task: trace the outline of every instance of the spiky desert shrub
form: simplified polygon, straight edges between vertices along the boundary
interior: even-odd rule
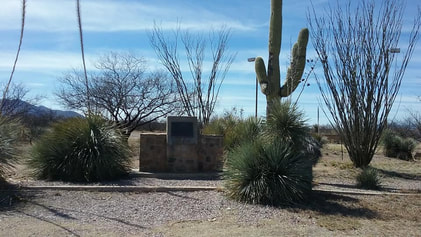
[[[321,156],[321,150],[322,144],[311,136],[310,129],[306,124],[306,120],[304,118],[304,114],[299,110],[297,106],[288,102],[277,102],[273,104],[273,109],[271,113],[268,117],[263,131],[263,135],[268,142],[290,143],[293,151],[296,153],[302,153],[304,156],[312,161],[314,166],[316,164]]]
[[[279,205],[290,204],[302,200],[311,191],[312,173],[312,164],[317,160],[321,153],[317,142],[311,137],[309,128],[305,124],[302,113],[294,106],[288,103],[273,103],[271,113],[255,138],[245,137],[250,141],[244,142],[227,153],[226,157],[225,182],[226,188],[229,196],[240,201],[256,204]]]
[[[32,157],[29,163],[34,169],[36,175],[41,179],[71,181],[84,182],[89,182],[115,179],[127,174],[129,168],[130,158],[130,152],[127,143],[119,130],[107,121],[98,116],[90,116],[86,118],[74,118],[59,122],[53,125],[51,130],[45,133],[40,140],[33,148]]]
[[[384,146],[384,152],[387,157],[398,158],[404,160],[408,160],[412,159],[412,154],[414,151],[416,147],[417,143],[414,139],[410,138],[403,138],[397,135],[397,134],[390,130],[386,130],[383,134],[382,138],[382,142]]]
[[[261,204],[278,206],[294,203],[304,199],[307,194],[311,191],[312,175],[312,164],[310,160],[303,157],[303,154],[294,152],[288,144],[282,143],[263,143],[255,140],[255,142],[245,143],[235,148],[227,154],[227,162],[224,174],[225,184],[228,196],[238,201],[255,204]]]
[[[357,175],[356,179],[357,183],[357,187],[360,188],[366,189],[377,190],[381,189],[381,180],[378,171],[375,169],[370,167],[366,167]]]
[[[272,103],[273,109],[267,118],[266,124],[265,135],[275,140],[282,142],[288,141],[293,143],[293,145],[299,147],[309,135],[310,129],[305,125],[305,121],[304,116],[302,112],[298,110],[298,107],[288,102],[282,102],[278,101]]]
[[[19,134],[21,130],[21,126],[17,121],[0,115],[0,181],[4,181],[4,176],[6,172],[13,168],[14,164],[16,163],[17,147],[18,142],[19,138]]]

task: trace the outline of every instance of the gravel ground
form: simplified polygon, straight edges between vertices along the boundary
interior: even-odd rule
[[[55,181],[48,181],[29,179],[23,179],[17,180],[9,179],[9,182],[15,184],[19,186],[51,186],[74,185],[82,185],[97,186],[101,185],[114,186],[204,186],[217,187],[222,185],[222,181],[215,179],[197,179],[192,178],[182,179],[156,178],[135,177],[128,179],[124,179],[112,182],[86,183],[75,183]]]
[[[59,234],[70,235],[81,235],[81,226],[95,226],[97,233],[107,233],[111,235],[134,235],[143,234],[148,236],[155,235],[159,236],[159,233],[152,233],[151,228],[163,225],[185,221],[206,220],[211,221],[219,216],[225,211],[237,211],[239,223],[255,224],[261,220],[272,217],[281,210],[267,207],[240,204],[229,200],[219,192],[177,192],[155,193],[131,193],[71,191],[44,191],[21,194],[20,202],[12,208],[7,208],[0,212],[0,236],[9,232],[13,228],[28,225],[28,218],[57,226],[53,235]],[[29,233],[34,236],[38,236],[36,229],[32,228]]]
[[[182,192],[158,192],[154,193],[118,192],[61,191],[60,191],[39,191],[23,192],[11,199],[11,206],[4,204],[7,200],[1,200],[3,204],[0,208],[0,236],[125,236],[165,236],[159,229],[163,226],[170,226],[186,222],[210,222],[221,219],[227,212],[235,219],[233,223],[238,226],[259,226],[262,221],[274,219],[284,221],[289,225],[303,225],[323,235],[322,227],[318,226],[312,217],[305,217],[301,214],[292,215],[283,209],[256,205],[248,205],[235,202],[226,198],[222,192],[212,191]],[[134,178],[110,183],[97,183],[93,185],[136,185],[159,186],[222,186],[222,180],[149,178],[141,177]],[[339,180],[323,176],[316,177],[317,188],[353,191],[354,187],[352,179],[346,177]],[[389,188],[405,185],[421,189],[420,182],[398,179],[394,178],[387,182]],[[18,181],[19,185],[62,185],[75,183],[55,182],[48,182],[28,179]]]
[[[234,219],[232,223],[237,227],[266,229],[259,226],[266,221],[277,221],[275,226],[280,225],[283,231],[294,231],[294,235],[320,236],[333,235],[341,235],[341,232],[331,232],[320,224],[315,224],[317,218],[325,218],[325,216],[314,216],[313,212],[288,210],[270,207],[237,203],[226,198],[222,192],[213,191],[141,193],[131,192],[99,192],[77,191],[46,191],[24,192],[17,194],[8,194],[0,193],[0,236],[165,236],[160,230],[169,226],[183,226],[184,222],[213,223],[226,220],[227,212],[229,217]],[[314,169],[316,188],[343,190],[353,190],[355,186],[355,177],[356,173],[345,166],[335,158],[321,163]],[[195,177],[173,178],[140,177],[136,176],[130,179],[125,179],[114,182],[91,183],[86,185],[124,185],[147,186],[203,186],[218,187],[222,186],[222,181],[215,178]],[[414,172],[398,171],[389,174],[383,178],[383,187],[387,190],[393,191],[400,190],[416,192],[421,192],[421,182],[419,172],[411,176],[406,175]],[[9,178],[8,182],[23,186],[56,185],[84,185],[79,183],[51,182],[35,180],[18,172]],[[331,208],[339,208],[340,212],[364,213],[359,205],[355,210],[338,206],[335,202],[338,197],[334,196],[325,202],[319,200],[321,209],[326,208],[324,212],[329,213]],[[352,223],[348,229],[356,235],[360,235],[365,226],[372,226],[379,222],[366,222],[369,218],[364,215],[358,217],[361,224],[361,230],[354,229],[354,221],[351,216]],[[373,198],[359,196],[358,203]],[[393,232],[396,226],[404,226],[405,222],[399,222],[391,227]],[[408,171],[416,163],[407,163]],[[385,222],[381,228],[386,227],[390,224]],[[413,209],[419,209],[418,201]],[[394,160],[386,160],[386,165]],[[197,233],[196,236],[203,236],[203,233]],[[384,170],[391,170],[388,165]],[[338,219],[333,216],[332,221]],[[377,166],[381,168],[382,162]],[[270,236],[277,236],[272,234],[266,234]]]

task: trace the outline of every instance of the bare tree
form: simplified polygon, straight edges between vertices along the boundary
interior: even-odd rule
[[[116,53],[112,52],[98,59],[96,64],[97,72],[92,72],[88,77],[89,86],[87,87],[83,71],[73,70],[60,79],[62,86],[56,94],[61,101],[69,108],[81,110],[85,112],[90,109],[94,112],[99,113],[117,123],[128,136],[135,129],[140,126],[156,120],[171,113],[176,113],[179,105],[177,98],[176,87],[170,78],[164,72],[147,73],[145,70],[146,63],[143,59],[129,53]],[[87,88],[89,88],[89,93],[86,92]],[[86,107],[89,104],[91,108]]]
[[[211,32],[208,39],[200,35],[194,37],[187,31],[182,32],[179,28],[174,32],[172,39],[168,38],[161,28],[156,25],[155,26],[149,38],[152,46],[161,62],[171,75],[175,81],[179,96],[183,106],[185,114],[196,117],[205,124],[209,122],[211,116],[215,108],[223,81],[235,57],[235,54],[227,54],[228,42],[230,35],[230,30],[223,28],[217,32]],[[185,51],[186,59],[191,75],[191,80],[186,79],[187,76],[183,73],[179,58],[180,40],[182,44],[181,48]],[[207,44],[210,44],[212,57],[211,58],[212,62],[207,79],[202,73],[207,70],[205,64],[205,53]]]
[[[419,9],[409,36],[409,40],[400,65],[391,73],[392,62],[396,59],[393,51],[398,45],[402,29],[402,19],[404,11],[404,5],[402,1],[396,0],[385,0],[377,7],[374,0],[362,0],[358,2],[348,1],[346,7],[341,7],[338,2],[336,9],[330,8],[324,16],[318,16],[314,10],[308,14],[308,18],[312,34],[313,44],[323,68],[324,80],[317,78],[318,85],[324,102],[326,106],[325,113],[331,115],[331,122],[342,139],[352,161],[356,167],[366,167],[372,160],[382,132],[387,124],[387,117],[390,112],[401,85],[405,70],[414,50],[419,37],[418,33],[421,25],[421,13]],[[351,7],[353,3],[357,4],[356,8]]]

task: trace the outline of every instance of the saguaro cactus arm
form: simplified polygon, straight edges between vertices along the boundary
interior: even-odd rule
[[[255,70],[257,79],[260,85],[261,90],[263,94],[267,95],[267,89],[266,91],[268,84],[268,80],[264,61],[262,57],[256,57],[255,62]]]
[[[287,71],[286,79],[284,84],[280,90],[280,97],[285,97],[290,95],[296,88],[299,84],[304,71],[306,60],[306,50],[309,36],[309,32],[307,28],[303,28],[300,32],[296,43],[294,44],[291,57],[292,57],[291,63]]]

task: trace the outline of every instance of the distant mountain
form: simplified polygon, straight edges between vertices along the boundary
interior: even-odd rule
[[[27,113],[31,115],[40,116],[51,115],[56,118],[65,118],[80,117],[84,117],[77,112],[71,111],[56,110],[40,105],[42,106],[37,106],[21,100],[6,100],[5,105],[7,113],[18,114],[23,112]]]
[[[84,117],[82,115],[76,112],[72,111],[55,110],[44,106],[34,106],[36,114],[49,113],[51,113],[55,115],[53,116],[64,118],[80,117]]]

